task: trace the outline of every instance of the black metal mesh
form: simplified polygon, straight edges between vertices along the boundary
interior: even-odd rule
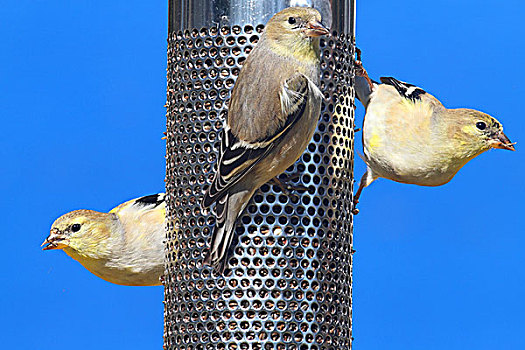
[[[227,102],[243,61],[256,43],[263,26],[204,28],[171,33],[168,42],[167,147],[167,173],[166,180],[168,212],[165,290],[165,349],[351,349],[352,238],[353,132],[353,72],[352,61],[354,46],[352,36],[336,34],[322,40],[322,79],[320,87],[326,97],[315,134],[305,153],[287,172],[302,174],[292,183],[308,187],[308,192],[287,195],[277,186],[266,184],[256,192],[236,228],[238,240],[233,243],[225,277],[202,265],[215,220],[213,213],[202,212],[200,202],[207,187],[212,181],[220,141],[220,133],[227,111]]]

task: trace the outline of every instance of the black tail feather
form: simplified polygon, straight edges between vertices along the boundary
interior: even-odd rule
[[[226,222],[227,216],[229,195],[227,195],[217,202],[215,208],[217,221],[216,219],[215,227],[210,242],[210,248],[207,252],[203,264],[213,266],[216,270],[222,274],[227,266],[228,250],[232,242],[234,234],[235,222],[234,220],[233,224]]]

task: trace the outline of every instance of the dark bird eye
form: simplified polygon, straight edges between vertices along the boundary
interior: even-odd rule
[[[486,127],[486,123],[482,122],[477,122],[476,125],[477,128],[481,130],[484,130]]]
[[[289,17],[288,19],[288,23],[293,25],[294,23],[295,25],[296,21],[295,17]]]
[[[81,225],[77,223],[78,224],[73,224],[71,227],[72,232],[78,232],[80,230],[81,226]]]

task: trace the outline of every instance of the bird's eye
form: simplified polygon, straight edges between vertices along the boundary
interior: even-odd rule
[[[484,130],[486,127],[486,123],[484,122],[478,122],[477,121],[476,126],[479,130]]]
[[[72,232],[78,232],[80,230],[81,226],[81,225],[77,223],[78,224],[73,224],[71,227]]]
[[[288,19],[288,23],[293,25],[294,24],[296,23],[296,18],[294,17],[289,17]]]

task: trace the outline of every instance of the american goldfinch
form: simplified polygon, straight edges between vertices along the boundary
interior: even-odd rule
[[[44,250],[61,249],[95,275],[105,280],[116,284],[132,286],[152,286],[161,284],[160,278],[164,270],[165,207],[164,194],[160,193],[131,200],[124,203],[106,213],[89,210],[76,210],[59,217],[53,224],[49,235],[42,245]]]
[[[367,170],[362,178],[354,199],[354,209],[362,190],[378,178],[386,178],[397,182],[427,186],[440,186],[450,181],[459,170],[471,159],[492,148],[498,148],[514,151],[514,146],[503,132],[502,124],[491,116],[476,110],[463,108],[447,109],[435,97],[416,86],[388,77],[380,78],[382,84],[372,82],[358,60],[355,87],[357,96],[366,109],[362,138],[364,154],[363,158],[367,165]]]
[[[211,240],[211,245],[203,263],[215,266],[222,272],[226,264],[226,254],[233,238],[235,223],[255,191],[262,185],[283,172],[300,157],[312,137],[318,121],[323,96],[318,87],[320,75],[319,37],[330,33],[321,23],[321,16],[316,9],[304,7],[292,7],[279,12],[270,19],[257,45],[249,55],[240,72],[231,96],[226,124],[223,129],[218,164],[214,179],[203,198],[202,207],[207,208],[216,203],[216,224]]]

